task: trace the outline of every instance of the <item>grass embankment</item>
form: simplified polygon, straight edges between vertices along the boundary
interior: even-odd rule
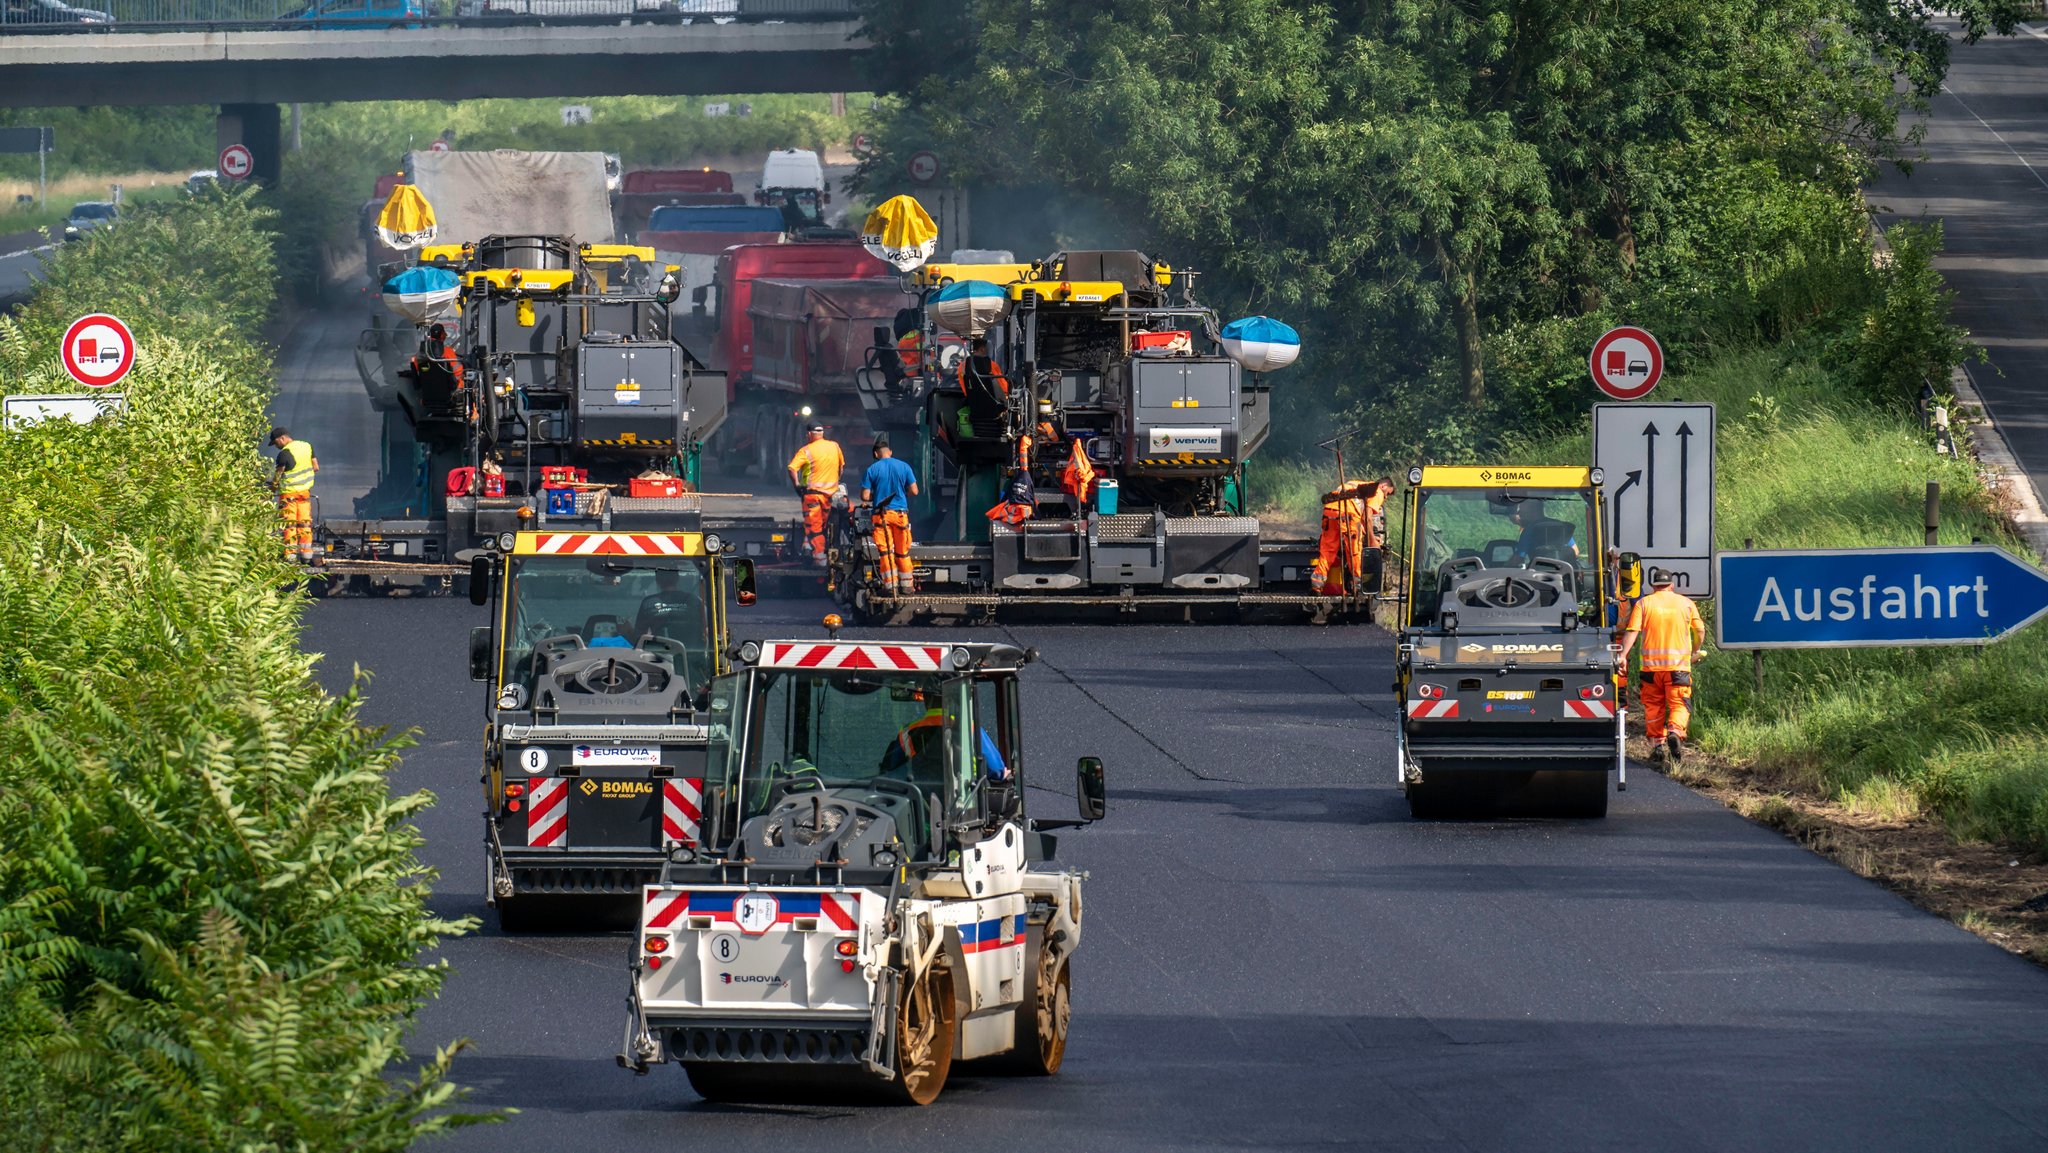
[[[57,363],[57,340],[71,317],[99,308],[127,318],[141,343],[123,417],[82,426],[55,422],[0,433],[0,729],[0,1114],[10,1150],[124,1148],[201,1153],[229,1150],[399,1150],[451,1117],[421,1118],[452,1100],[445,1053],[411,1076],[392,1076],[417,1004],[438,989],[443,970],[421,959],[440,934],[461,929],[431,916],[412,818],[429,796],[393,797],[385,781],[400,745],[357,723],[357,698],[323,693],[298,642],[303,595],[283,556],[258,454],[271,369],[265,351],[249,343],[276,299],[270,215],[245,193],[184,200],[62,249],[22,316],[0,320],[0,386],[10,393],[72,391]]]
[[[0,180],[0,235],[49,229],[53,237],[59,236],[71,206],[81,201],[112,199],[112,185],[121,185],[124,211],[133,212],[143,205],[170,201],[184,195],[187,172],[136,172],[112,175],[73,174],[48,182],[47,203],[42,207],[22,203],[19,197],[36,195],[36,180]]]

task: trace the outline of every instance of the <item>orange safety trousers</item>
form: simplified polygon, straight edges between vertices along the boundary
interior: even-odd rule
[[[1638,678],[1638,695],[1643,707],[1646,735],[1651,742],[1663,741],[1668,730],[1677,734],[1681,740],[1687,737],[1690,716],[1691,674],[1684,670],[1644,670]]]
[[[825,527],[833,495],[814,491],[807,491],[803,494],[802,501],[807,544],[815,559],[823,560],[826,548]]]
[[[1327,504],[1324,508],[1318,558],[1313,569],[1315,592],[1326,595],[1336,595],[1362,587],[1364,540],[1363,517],[1357,512],[1354,501],[1345,500],[1336,509]]]
[[[288,552],[300,560],[309,560],[314,556],[310,492],[287,492],[279,494],[279,504],[284,539]]]
[[[876,512],[873,519],[872,537],[878,553],[878,567],[882,586],[886,591],[909,592],[914,590],[914,569],[910,554],[912,543],[908,513],[904,510],[882,510]]]

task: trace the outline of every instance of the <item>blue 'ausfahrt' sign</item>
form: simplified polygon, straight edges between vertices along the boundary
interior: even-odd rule
[[[1717,643],[1725,648],[1820,648],[1862,646],[1979,645],[2002,638],[2048,612],[2048,576],[1994,546],[1847,550],[1722,552],[1716,559],[1720,605],[1716,615]]]

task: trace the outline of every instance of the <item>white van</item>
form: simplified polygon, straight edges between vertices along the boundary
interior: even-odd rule
[[[759,188],[763,191],[786,189],[822,192],[827,188],[820,160],[816,152],[802,149],[780,149],[770,153],[765,161]]]

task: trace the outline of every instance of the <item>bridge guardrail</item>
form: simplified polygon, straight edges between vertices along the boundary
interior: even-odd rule
[[[429,27],[629,21],[638,22],[745,22],[843,20],[857,17],[854,0],[0,0],[0,35],[259,29],[304,30],[424,29]]]

